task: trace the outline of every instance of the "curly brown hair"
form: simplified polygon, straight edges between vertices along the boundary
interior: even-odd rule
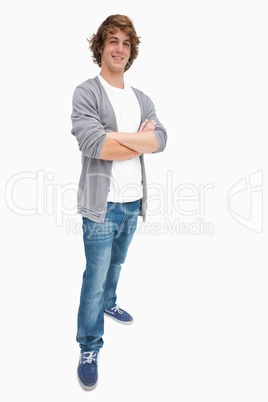
[[[128,62],[125,67],[126,72],[130,67],[138,55],[139,46],[140,42],[140,37],[138,37],[133,24],[129,17],[120,14],[116,14],[108,17],[100,26],[97,31],[97,33],[92,35],[91,40],[87,39],[89,43],[89,47],[93,54],[93,61],[101,67],[101,55],[100,50],[103,50],[105,41],[108,34],[113,34],[119,29],[121,30],[129,36],[131,44],[131,48],[130,55]]]

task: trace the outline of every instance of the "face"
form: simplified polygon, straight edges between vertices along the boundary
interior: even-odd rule
[[[124,72],[125,67],[130,57],[131,45],[130,41],[129,36],[122,31],[118,30],[113,34],[109,34],[106,39],[104,45],[104,49],[100,50],[102,61],[102,69],[107,69],[116,72]]]

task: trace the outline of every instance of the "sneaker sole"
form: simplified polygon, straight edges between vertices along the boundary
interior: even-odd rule
[[[134,318],[132,321],[123,321],[119,320],[108,313],[107,313],[104,311],[105,316],[107,316],[116,321],[122,324],[126,325],[130,325],[134,322]]]
[[[83,383],[80,379],[78,373],[77,374],[77,378],[79,383],[83,390],[87,391],[91,391],[95,389],[98,383],[98,379],[97,381],[94,385],[90,386],[87,386],[84,384]]]

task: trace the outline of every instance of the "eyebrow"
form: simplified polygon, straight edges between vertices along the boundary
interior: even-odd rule
[[[112,36],[108,38],[108,40],[113,39],[117,39],[118,41],[119,38],[115,36]],[[130,42],[130,39],[124,39],[124,42],[127,42],[125,41]]]

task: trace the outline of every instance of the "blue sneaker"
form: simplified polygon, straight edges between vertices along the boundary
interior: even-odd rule
[[[98,352],[93,351],[91,352],[81,352],[77,371],[79,383],[84,390],[89,391],[93,390],[96,387],[98,378]]]
[[[125,311],[124,310],[119,308],[117,304],[115,304],[115,305],[109,308],[104,310],[104,313],[112,318],[118,322],[125,324],[132,324],[133,322],[133,317]]]

